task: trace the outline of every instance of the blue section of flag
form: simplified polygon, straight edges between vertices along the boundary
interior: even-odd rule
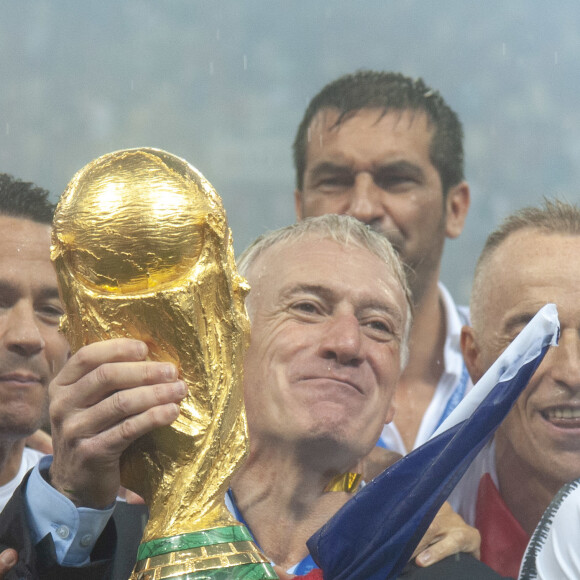
[[[557,312],[553,305],[547,305],[532,320],[478,383],[464,401],[453,412],[429,441],[394,464],[362,489],[308,541],[308,547],[314,559],[323,570],[325,580],[381,580],[398,577],[437,512],[472,461],[510,410],[543,358],[550,345],[556,343],[558,332]]]

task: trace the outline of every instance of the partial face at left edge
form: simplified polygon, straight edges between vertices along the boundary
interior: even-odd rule
[[[0,215],[0,433],[16,436],[25,436],[39,427],[46,413],[48,397],[47,386],[64,364],[68,354],[68,345],[65,339],[58,331],[58,323],[63,311],[58,294],[56,276],[50,258],[50,227],[24,219]]]

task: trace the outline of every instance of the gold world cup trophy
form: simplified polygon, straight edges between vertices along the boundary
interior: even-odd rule
[[[181,404],[179,417],[171,426],[154,430],[131,445],[121,457],[121,484],[143,496],[151,514],[138,553],[132,579],[277,579],[267,559],[257,548],[246,527],[233,519],[223,500],[232,475],[247,454],[247,426],[243,402],[242,363],[250,329],[244,303],[248,286],[235,267],[232,242],[221,200],[209,182],[187,162],[162,150],[139,148],[110,153],[91,162],[76,174],[61,197],[54,219],[52,252],[65,312],[61,326],[74,352],[84,345],[106,339],[131,336],[148,344],[150,360],[174,362],[188,387],[188,394]]]

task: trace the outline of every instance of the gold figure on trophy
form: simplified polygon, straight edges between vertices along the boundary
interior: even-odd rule
[[[187,162],[162,150],[143,148],[113,152],[94,160],[77,173],[61,197],[54,220],[52,253],[66,314],[61,325],[74,352],[86,344],[109,338],[130,337],[147,342],[151,359],[175,363],[189,391],[181,406],[179,417],[170,427],[159,429],[138,440],[121,456],[122,484],[143,496],[151,512],[132,579],[175,578],[199,579],[236,578],[261,579],[277,577],[244,526],[235,521],[223,502],[230,478],[247,453],[247,427],[243,402],[242,363],[250,329],[244,305],[247,285],[235,268],[232,242],[221,200],[209,182]]]

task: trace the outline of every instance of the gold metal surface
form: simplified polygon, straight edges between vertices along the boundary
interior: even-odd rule
[[[135,568],[135,573],[137,577],[155,572],[159,578],[171,577],[177,574],[186,574],[199,571],[223,568],[231,568],[242,565],[258,563],[268,563],[267,558],[260,553],[252,552],[253,543],[247,542],[220,544],[199,548],[194,551],[195,558],[192,558],[191,550],[186,550],[182,552],[174,552],[161,556],[141,560]]]
[[[235,268],[232,242],[221,200],[209,182],[186,161],[160,150],[143,148],[114,152],[94,160],[77,173],[61,197],[54,220],[52,253],[66,314],[61,324],[73,351],[91,342],[116,337],[134,337],[148,343],[151,360],[175,362],[190,391],[181,405],[180,417],[169,427],[156,430],[131,446],[122,456],[122,484],[143,496],[150,509],[150,518],[143,541],[236,523],[223,503],[230,477],[247,453],[247,431],[242,388],[242,362],[250,328],[243,302],[249,287]]]
[[[334,477],[326,486],[324,490],[326,492],[334,492],[343,491],[349,493],[353,493],[357,491],[360,485],[362,478],[361,474],[352,472],[348,472]]]

